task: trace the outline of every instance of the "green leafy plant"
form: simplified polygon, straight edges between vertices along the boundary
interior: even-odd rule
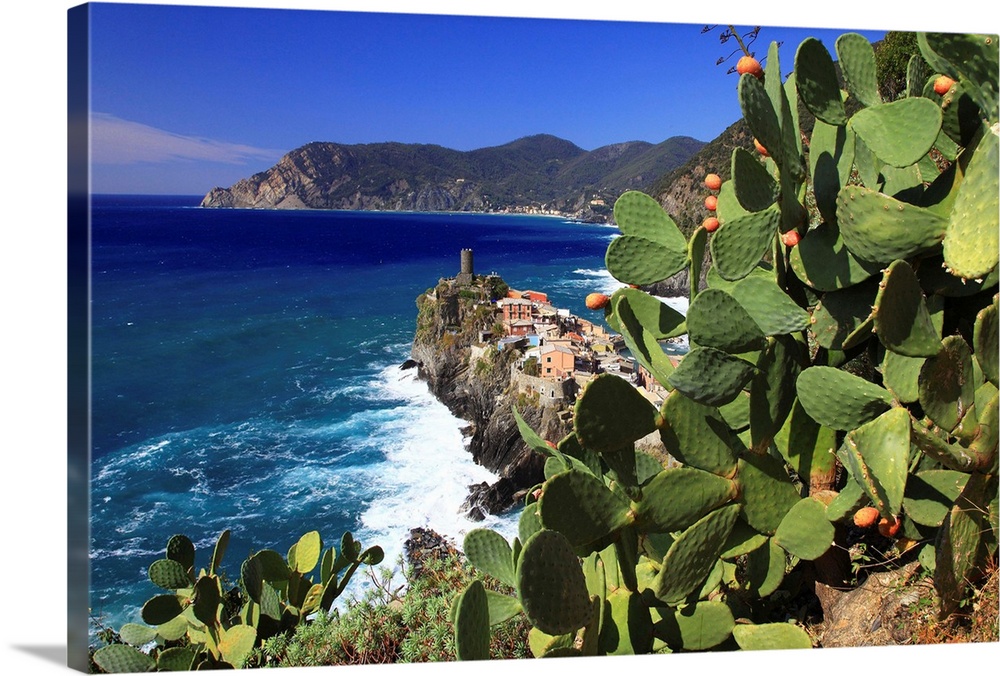
[[[689,270],[690,307],[685,317],[637,288],[618,290],[604,309],[607,322],[669,394],[659,410],[615,374],[597,375],[574,406],[574,430],[552,449],[517,416],[522,438],[546,458],[545,481],[529,498],[512,543],[490,530],[470,530],[463,545],[472,564],[516,589],[516,596],[491,593],[473,582],[454,601],[458,658],[485,659],[490,624],[523,612],[533,626],[529,642],[535,656],[594,655],[724,649],[809,648],[813,642],[802,628],[786,623],[756,623],[763,602],[806,567],[819,580],[848,549],[839,544],[859,507],[876,507],[897,554],[915,557],[932,574],[942,618],[957,610],[969,584],[997,554],[998,333],[998,36],[918,33],[920,53],[933,75],[914,62],[904,98],[882,101],[871,44],[851,32],[835,42],[842,80],[825,45],[810,37],[797,48],[793,73],[783,80],[776,43],[769,50],[762,78],[743,73],[736,92],[747,124],[764,154],[735,149],[717,200],[718,229],[685,235],[654,199],[635,191],[622,194],[613,209],[621,234],[607,247],[606,267],[618,281],[638,288]],[[635,441],[657,432],[673,461],[667,466],[636,448]],[[686,333],[692,349],[675,368],[659,342]],[[807,140],[799,130],[799,103],[817,120]],[[933,91],[938,73],[956,81],[944,96]],[[711,259],[706,288],[698,288],[706,248]]]
[[[328,613],[360,565],[378,565],[385,555],[378,545],[364,550],[348,531],[341,538],[339,553],[333,546],[324,550],[319,532],[306,533],[291,547],[285,557],[272,550],[257,551],[243,562],[238,586],[228,587],[221,565],[231,535],[227,529],[217,539],[208,568],[195,568],[195,548],[190,539],[181,534],[169,538],[164,558],[153,562],[148,569],[149,580],[166,592],[148,599],[141,611],[142,623],[127,623],[118,630],[122,643],[113,643],[95,651],[93,661],[106,672],[140,672],[242,667],[254,648],[266,638],[291,631],[317,613]],[[148,653],[140,648],[154,646]],[[318,577],[310,575],[318,567]]]

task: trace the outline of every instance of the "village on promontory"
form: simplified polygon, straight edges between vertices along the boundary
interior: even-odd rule
[[[470,496],[465,508],[471,517],[503,512],[521,497],[524,490],[540,480],[545,459],[527,450],[512,415],[513,407],[543,438],[556,443],[572,430],[573,404],[590,381],[600,374],[613,374],[627,381],[658,408],[668,393],[629,352],[622,336],[608,329],[599,310],[593,318],[579,317],[567,309],[554,306],[544,289],[512,289],[498,273],[475,274],[472,249],[460,251],[460,271],[454,277],[443,277],[417,299],[418,312],[412,353],[404,368],[416,368],[433,393],[452,413],[468,422],[469,449],[475,461],[501,477],[495,484],[470,487]],[[682,338],[664,344],[664,349],[675,366],[687,348]],[[655,452],[661,444],[657,434],[639,441],[639,446]]]

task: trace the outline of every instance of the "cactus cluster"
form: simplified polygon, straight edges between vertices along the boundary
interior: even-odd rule
[[[635,191],[621,195],[613,211],[622,234],[607,248],[606,268],[621,283],[641,287],[688,268],[692,287],[686,318],[637,288],[622,288],[603,306],[608,325],[622,334],[631,353],[670,392],[659,409],[616,375],[598,375],[586,386],[574,409],[574,430],[552,448],[517,417],[521,435],[532,449],[547,456],[545,482],[528,497],[514,542],[482,528],[469,532],[463,544],[472,564],[516,588],[516,598],[469,588],[455,600],[459,659],[484,658],[489,626],[523,610],[533,625],[531,647],[536,656],[812,647],[808,634],[792,623],[760,623],[756,609],[798,569],[844,554],[841,544],[863,508],[866,526],[879,518],[899,555],[915,558],[932,574],[943,617],[954,611],[977,572],[997,550],[998,342],[998,36],[921,33],[918,44],[932,74],[911,60],[907,97],[891,102],[879,98],[872,44],[853,32],[835,42],[841,77],[827,48],[811,37],[798,46],[793,73],[783,80],[776,43],[770,47],[763,74],[741,74],[737,94],[747,125],[767,155],[733,150],[730,175],[713,204],[720,227],[710,234],[702,225],[687,239],[654,199]],[[676,368],[662,351],[660,340],[687,333],[691,349]],[[671,458],[666,464],[636,448],[636,440],[657,432]],[[799,103],[817,119],[808,139],[799,125]],[[712,258],[706,288],[698,288],[706,246]],[[940,74],[953,80],[944,95],[934,90]]]
[[[221,564],[231,533],[227,529],[218,538],[207,569],[195,567],[195,546],[184,534],[169,538],[164,558],[154,561],[147,570],[150,581],[165,592],[148,599],[141,611],[142,623],[127,623],[118,631],[123,643],[107,645],[94,652],[94,662],[108,673],[228,668],[241,668],[253,649],[267,638],[291,631],[319,611],[328,612],[360,565],[378,565],[384,558],[383,550],[377,545],[364,550],[348,531],[343,534],[339,551],[332,546],[325,549],[318,531],[307,532],[283,555],[268,549],[254,553],[242,563],[238,585],[228,590]],[[140,650],[152,644],[153,651]]]

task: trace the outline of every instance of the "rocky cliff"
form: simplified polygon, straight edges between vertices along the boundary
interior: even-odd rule
[[[516,405],[526,421],[546,439],[557,441],[571,430],[558,408],[538,406],[518,396],[510,386],[510,365],[519,354],[513,350],[500,351],[490,347],[480,350],[483,356],[473,359],[473,345],[478,343],[480,332],[492,330],[497,319],[488,301],[506,293],[506,286],[498,277],[478,278],[470,285],[461,285],[446,279],[417,299],[417,327],[409,365],[418,368],[419,376],[427,382],[432,393],[458,417],[468,421],[471,438],[469,449],[475,461],[498,475],[499,479],[491,485],[470,486],[469,498],[463,508],[473,518],[480,518],[486,513],[496,514],[504,512],[516,503],[527,489],[543,480],[544,457],[528,449],[519,435],[511,410]]]

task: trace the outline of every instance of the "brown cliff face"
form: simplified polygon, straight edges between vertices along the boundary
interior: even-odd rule
[[[510,364],[519,355],[513,350],[505,352],[488,351],[488,356],[470,365],[471,346],[477,340],[479,331],[491,328],[495,320],[493,313],[470,299],[468,290],[442,280],[432,295],[424,294],[418,300],[417,330],[410,358],[417,364],[420,377],[426,381],[432,393],[458,417],[468,421],[471,434],[469,449],[475,462],[500,476],[494,484],[471,486],[469,498],[463,507],[473,519],[486,513],[499,514],[513,506],[524,491],[543,481],[544,457],[530,450],[522,440],[513,417],[512,409],[516,405],[527,423],[545,438],[558,440],[570,431],[568,425],[561,420],[554,409],[534,406],[517,398],[510,388]]]
[[[484,205],[476,185],[450,177],[443,171],[423,182],[401,161],[395,176],[379,163],[386,161],[374,159],[371,149],[329,143],[313,143],[290,152],[271,168],[240,181],[229,188],[215,188],[200,202],[203,207],[265,208],[372,210],[450,211],[481,209]]]

